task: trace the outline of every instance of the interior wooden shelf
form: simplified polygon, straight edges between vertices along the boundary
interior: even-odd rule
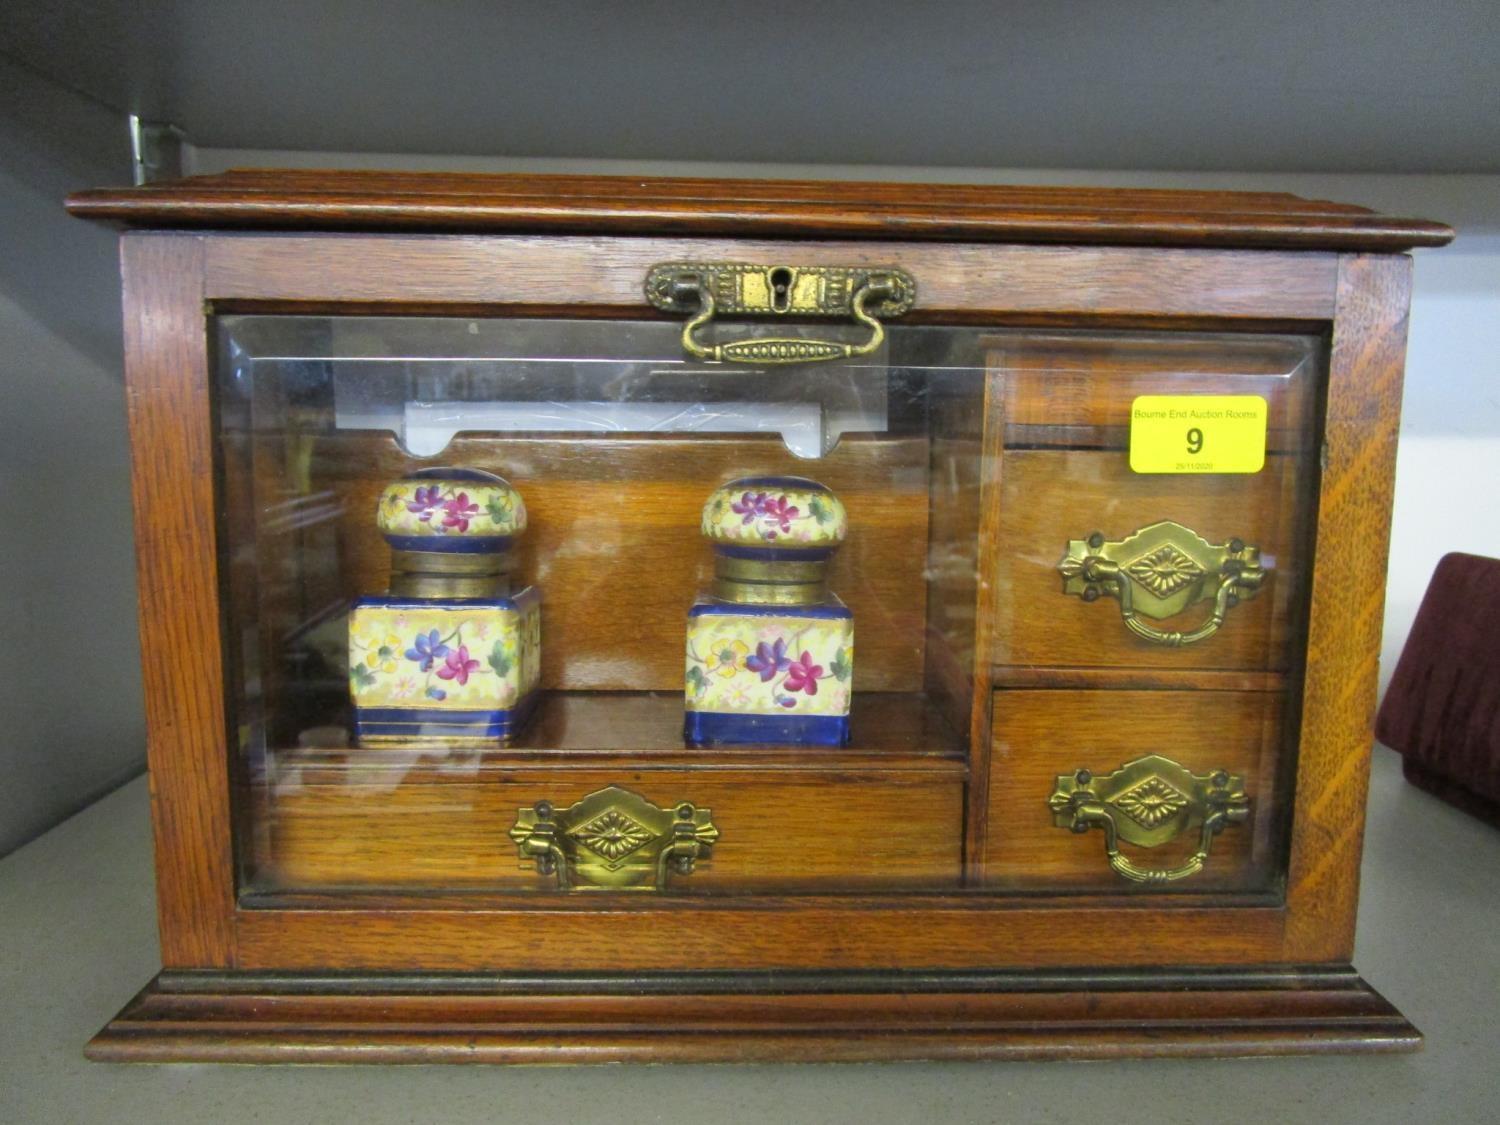
[[[914,771],[965,776],[968,759],[960,735],[923,693],[871,693],[855,695],[851,716],[852,737],[849,747],[768,745],[690,748],[682,740],[683,705],[680,693],[546,692],[522,734],[512,744],[490,750],[407,748],[284,749],[273,752],[276,769],[322,767],[343,773],[422,763],[443,771],[450,766],[469,772],[535,767],[594,767],[615,763],[635,768],[745,769]]]

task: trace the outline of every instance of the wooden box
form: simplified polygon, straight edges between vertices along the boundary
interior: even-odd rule
[[[88,1047],[108,1060],[496,1062],[1071,1057],[1412,1049],[1420,1034],[1350,968],[1409,289],[1408,249],[1451,239],[1446,226],[1280,195],[561,177],[239,172],[71,197],[73,213],[122,224],[128,380],[163,971]],[[350,744],[346,618],[352,599],[384,590],[390,562],[370,515],[385,483],[430,463],[501,473],[524,495],[531,521],[515,566],[543,591],[540,706],[510,745],[448,750]],[[731,477],[816,476],[848,507],[850,531],[830,576],[857,623],[849,746],[688,747],[682,740],[684,613],[712,576],[697,524],[704,497]],[[626,831],[583,862],[597,814]],[[630,890],[599,874],[647,858]],[[1158,395],[1185,420],[1152,429]]]

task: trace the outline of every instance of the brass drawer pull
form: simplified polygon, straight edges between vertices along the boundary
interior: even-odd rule
[[[691,875],[697,860],[707,858],[720,833],[711,820],[711,811],[683,801],[666,810],[627,789],[613,786],[593,792],[563,810],[544,800],[518,811],[517,822],[508,832],[522,860],[532,860],[539,875],[556,875],[559,890],[665,890],[671,875]]]
[[[1132,882],[1157,884],[1184,879],[1204,868],[1213,839],[1226,825],[1244,823],[1250,810],[1242,778],[1220,770],[1197,776],[1174,760],[1151,754],[1123,766],[1113,773],[1097,776],[1085,769],[1059,776],[1048,802],[1056,825],[1081,834],[1096,826],[1103,830],[1105,849],[1111,869]],[[1119,841],[1150,848],[1167,842],[1196,825],[1199,829],[1199,844],[1195,852],[1180,866],[1165,869],[1140,867],[1119,851]]]
[[[1258,549],[1236,538],[1224,544],[1212,544],[1195,532],[1173,521],[1161,521],[1139,530],[1119,541],[1108,541],[1097,531],[1086,539],[1069,541],[1067,552],[1056,568],[1064,577],[1063,592],[1090,602],[1105,594],[1118,600],[1125,625],[1137,636],[1162,646],[1177,647],[1202,641],[1217,632],[1228,612],[1240,600],[1255,597],[1266,577]],[[1174,616],[1195,602],[1212,600],[1213,612],[1201,626],[1188,632],[1163,631],[1150,625],[1145,618],[1160,620]]]
[[[896,267],[843,267],[769,266],[738,263],[670,263],[654,266],[647,275],[646,296],[654,307],[668,313],[693,313],[682,332],[683,351],[698,360],[763,365],[775,365],[849,359],[874,353],[883,342],[886,333],[879,318],[899,316],[911,307],[917,286],[909,274]],[[721,344],[701,343],[694,335],[717,314],[815,317],[849,316],[870,330],[869,338],[859,343],[788,337],[754,337]]]

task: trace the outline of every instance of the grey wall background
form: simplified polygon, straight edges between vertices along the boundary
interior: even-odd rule
[[[1125,4],[1090,0],[764,0],[747,4],[652,0],[443,0],[439,4],[392,0],[171,0],[8,0],[6,51],[109,104],[177,122],[199,145],[264,149],[951,167],[1267,171],[1500,172],[1500,93],[1495,78],[1498,30],[1494,0],[1132,0]]]
[[[126,113],[182,124],[197,146],[186,155],[197,171],[247,164],[874,178],[1281,189],[1454,222],[1461,232],[1452,248],[1418,254],[1383,663],[1388,675],[1436,559],[1448,549],[1500,555],[1500,337],[1500,23],[1491,0],[1413,6],[1401,0],[1142,0],[1138,3],[897,3],[893,0],[715,7],[671,2],[557,4],[454,0],[436,6],[353,0],[136,3],[131,0],[10,0],[0,27],[0,669],[0,855],[141,770],[143,755],[114,233],[65,217],[60,200],[73,187],[129,181]]]
[[[123,391],[116,241],[114,233],[67,218],[61,197],[81,183],[128,180],[130,153],[121,116],[0,57],[0,670],[0,855],[141,771],[144,759]]]

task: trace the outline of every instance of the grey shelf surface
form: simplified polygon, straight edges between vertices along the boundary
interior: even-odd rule
[[[0,1122],[115,1122],[488,1122],[637,1123],[691,1119],[726,1123],[1028,1122],[1202,1122],[1229,1118],[1273,1123],[1493,1121],[1500,1112],[1500,833],[1403,784],[1396,755],[1378,748],[1373,769],[1356,964],[1428,1037],[1424,1052],[1401,1056],[1097,1063],[539,1068],[126,1066],[86,1063],[81,1047],[158,968],[145,779],[133,782],[0,863]]]

